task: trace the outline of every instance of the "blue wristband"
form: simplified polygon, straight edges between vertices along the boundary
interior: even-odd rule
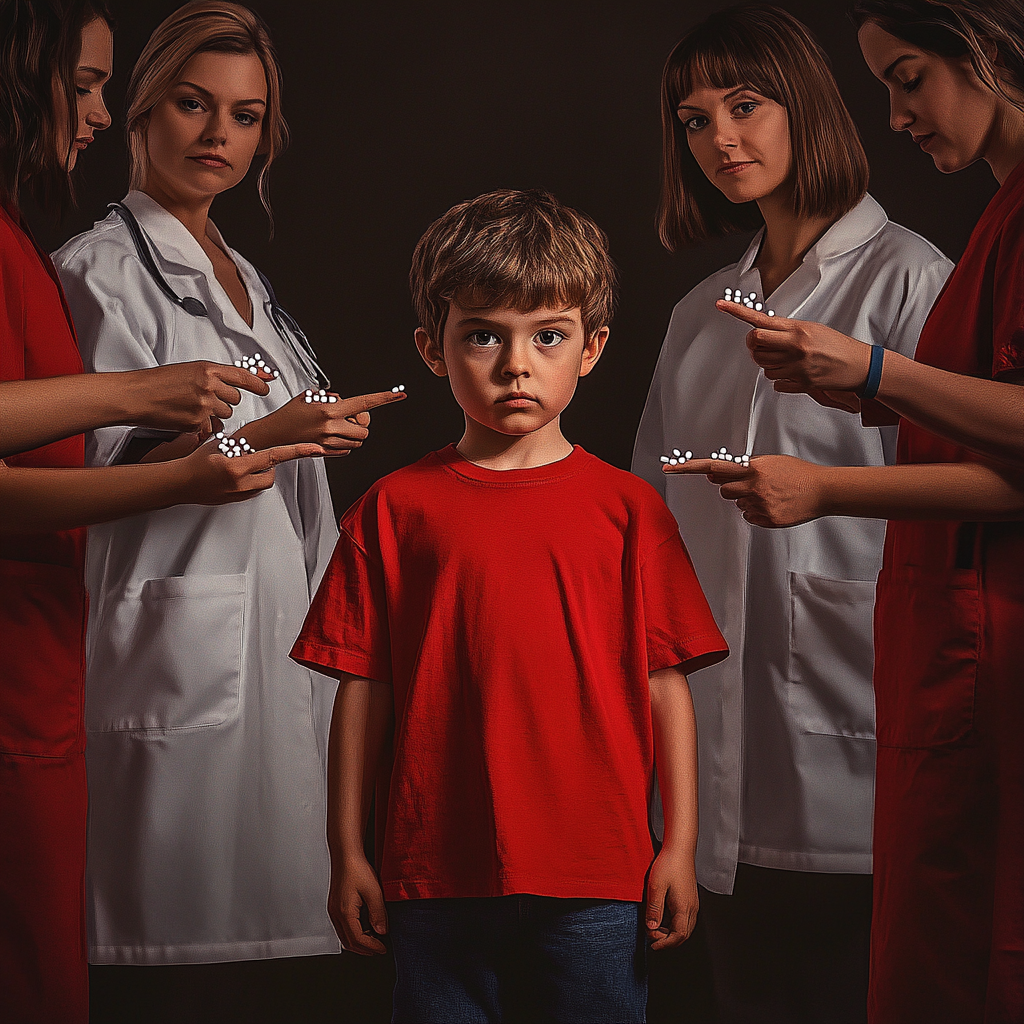
[[[873,399],[877,394],[881,380],[885,348],[880,345],[872,345],[868,374],[865,383],[857,393],[858,397],[866,400]]]

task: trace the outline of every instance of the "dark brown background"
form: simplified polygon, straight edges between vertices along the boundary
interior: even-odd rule
[[[672,257],[661,248],[654,229],[660,141],[658,94],[661,63],[688,25],[726,4],[699,0],[547,0],[435,0],[431,3],[347,3],[264,0],[254,5],[270,23],[285,71],[284,103],[294,140],[271,174],[276,233],[271,242],[253,178],[216,201],[212,214],[230,244],[267,273],[282,304],[303,324],[339,392],[350,395],[406,384],[409,400],[375,414],[372,436],[361,452],[329,465],[338,513],[378,477],[458,438],[462,417],[443,381],[432,376],[414,351],[407,274],[412,246],[428,223],[457,201],[500,187],[542,187],[591,215],[607,231],[622,277],[621,303],[606,353],[563,417],[566,436],[615,465],[628,467],[635,430],[672,305],[700,279],[739,256],[748,239],[738,236]],[[94,1022],[367,1022],[388,1020],[391,964],[344,956],[182,968],[97,968],[92,970]],[[893,219],[919,232],[956,260],[996,183],[985,165],[945,178],[906,136],[889,131],[886,94],[862,62],[844,3],[826,0],[783,0],[782,5],[809,24],[829,54],[845,99],[862,131],[872,170],[871,191]],[[78,212],[57,228],[33,217],[40,239],[51,249],[90,224],[127,190],[122,97],[129,70],[150,32],[176,2],[113,0],[118,26],[109,105],[116,122],[80,159]],[[653,958],[650,1021],[711,1021],[700,934],[681,950]]]

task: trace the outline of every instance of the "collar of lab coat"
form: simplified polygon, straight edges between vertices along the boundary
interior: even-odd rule
[[[145,193],[133,189],[121,202],[134,214],[153,244],[155,258],[175,272],[191,276],[203,275],[212,280],[215,276],[212,263],[198,241],[178,219]],[[231,253],[211,219],[208,223],[208,235],[228,253]]]
[[[888,221],[885,211],[869,194],[865,194],[857,205],[832,225],[804,255],[802,262],[818,268],[828,260],[852,251],[869,241],[881,231]],[[746,273],[751,267],[759,251],[764,231],[763,227],[753,239],[737,268],[740,274]]]

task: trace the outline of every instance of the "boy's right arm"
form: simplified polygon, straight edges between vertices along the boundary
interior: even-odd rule
[[[341,678],[334,706],[329,737],[327,830],[331,861],[331,880],[327,909],[344,948],[362,955],[382,954],[387,951],[378,937],[387,933],[387,918],[380,883],[365,854],[364,839],[372,799],[385,745],[393,724],[393,700],[390,686],[350,675]],[[364,931],[359,915],[365,909],[371,931]]]

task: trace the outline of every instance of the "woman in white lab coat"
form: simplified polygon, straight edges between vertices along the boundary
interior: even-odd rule
[[[819,321],[861,340],[912,355],[926,315],[952,266],[930,243],[890,221],[867,192],[867,167],[860,141],[819,47],[802,24],[780,9],[759,5],[718,12],[683,38],[667,60],[663,81],[664,168],[660,230],[667,248],[762,225],[741,259],[701,282],[676,305],[637,436],[633,469],[656,486],[672,509],[732,655],[694,687],[700,754],[700,830],[697,866],[721,1022],[865,1020],[870,909],[871,827],[875,752],[872,685],[872,609],[885,525],[874,520],[828,518],[788,531],[755,530],[704,481],[662,474],[662,459],[692,456],[786,453],[832,465],[881,465],[894,459],[895,427],[863,427],[859,418],[813,400],[777,394],[751,362],[744,340],[747,328],[713,306],[728,288],[783,315]]]
[[[86,573],[91,597],[86,695],[87,761],[90,791],[88,885],[90,959],[95,963],[207,962],[332,952],[340,947],[326,910],[329,873],[325,833],[325,747],[333,690],[331,681],[295,664],[287,656],[337,536],[322,460],[280,466],[274,487],[253,501],[222,508],[191,506],[152,512],[96,528],[90,538]],[[313,438],[338,454],[357,446],[367,433],[365,411],[385,398],[306,402],[305,391],[327,389],[312,358],[256,270],[226,245],[207,213],[215,196],[243,179],[256,152],[265,155],[261,194],[267,169],[287,139],[280,107],[280,73],[266,28],[256,15],[233,3],[198,1],[171,15],[153,34],[134,70],[128,92],[132,187],[121,208],[63,247],[55,258],[77,326],[84,361],[90,370],[130,369],[203,358],[230,364],[261,360],[272,382],[267,397],[245,394],[224,430],[242,449]],[[115,426],[93,432],[86,455],[93,465],[170,458],[199,444],[198,434],[170,440]]]

